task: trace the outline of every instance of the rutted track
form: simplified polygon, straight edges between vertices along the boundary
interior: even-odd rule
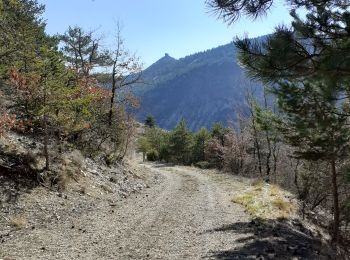
[[[187,167],[170,167],[154,164],[145,164],[150,175],[159,175],[160,183],[142,191],[112,206],[107,203],[96,203],[96,209],[86,214],[81,214],[78,218],[67,221],[63,220],[41,228],[36,228],[6,241],[0,245],[7,252],[2,254],[0,249],[0,257],[11,257],[8,259],[193,259],[214,258],[214,253],[233,249],[240,244],[236,240],[249,235],[214,230],[225,225],[241,221],[249,221],[249,217],[244,212],[241,207],[232,203],[226,191],[217,183],[196,169]]]
[[[248,218],[239,207],[232,204],[224,191],[219,189],[209,180],[207,176],[200,174],[198,171],[187,168],[169,168],[165,167],[155,168],[154,165],[151,169],[164,176],[165,180],[156,193],[146,194],[148,200],[142,201],[140,205],[142,214],[136,213],[140,209],[130,212],[124,211],[122,214],[137,216],[135,223],[124,223],[124,229],[121,229],[122,239],[119,253],[125,258],[178,259],[198,259],[210,256],[210,252],[226,249],[232,249],[237,237],[227,233],[215,233],[209,231],[225,224],[231,224],[235,220],[239,221],[243,216],[247,221]]]
[[[148,188],[133,194],[126,199],[117,199],[114,193],[95,197],[91,194],[80,195],[70,192],[71,200],[65,200],[61,196],[58,202],[44,205],[50,208],[49,218],[56,215],[57,203],[64,205],[61,215],[56,221],[33,222],[25,228],[0,237],[0,259],[131,259],[308,259],[334,259],[326,245],[296,220],[279,221],[271,220],[262,221],[250,219],[241,206],[231,203],[232,193],[239,192],[248,185],[242,178],[224,174],[216,174],[189,167],[171,166],[147,163],[140,167],[143,176],[148,176],[147,180],[158,180]],[[33,198],[29,195],[22,201],[22,205],[36,199],[38,207],[42,207],[38,194]],[[58,200],[55,194],[50,201]],[[32,205],[31,210],[39,210]],[[93,181],[90,185],[96,185]]]

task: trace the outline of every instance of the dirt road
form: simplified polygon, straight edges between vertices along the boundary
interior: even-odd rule
[[[188,167],[170,167],[163,165],[148,163],[142,166],[152,176],[158,179],[159,183],[114,204],[104,202],[94,203],[90,210],[52,223],[19,231],[10,238],[4,238],[0,245],[0,259],[146,259],[328,259],[328,256],[322,256],[318,253],[322,245],[314,241],[302,232],[289,229],[285,226],[273,223],[257,223],[246,214],[241,206],[231,203],[232,194],[243,185],[240,181],[228,176],[215,174],[204,174],[201,170]]]
[[[247,235],[235,235],[225,232],[213,232],[214,229],[242,220],[249,221],[249,217],[244,213],[242,208],[232,203],[226,191],[198,170],[182,167],[165,167],[164,165],[146,164],[147,169],[160,180],[159,183],[111,206],[102,204],[87,214],[78,215],[76,219],[72,219],[33,229],[28,232],[22,231],[22,235],[16,235],[0,244],[0,257],[11,257],[8,259],[192,259],[211,258],[215,252],[239,246],[236,239]]]
[[[164,178],[162,185],[144,195],[142,200],[138,200],[133,207],[126,207],[125,211],[118,213],[122,219],[129,217],[131,222],[120,221],[120,238],[119,255],[125,258],[178,259],[193,259],[210,258],[212,253],[220,250],[231,249],[236,243],[237,236],[223,232],[212,232],[216,228],[242,220],[250,221],[248,217],[239,206],[233,204],[225,191],[210,180],[208,176],[202,174],[197,170],[180,167],[162,167],[150,166],[154,172],[161,174]]]

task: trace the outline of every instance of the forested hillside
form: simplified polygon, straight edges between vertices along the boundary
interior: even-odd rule
[[[113,168],[121,170],[119,163],[126,157],[134,140],[136,131],[136,121],[125,111],[124,106],[136,106],[135,98],[129,95],[122,100],[117,99],[115,94],[117,86],[134,84],[138,79],[137,74],[142,70],[139,61],[135,56],[126,53],[118,31],[116,38],[115,48],[108,49],[102,48],[102,40],[89,31],[77,26],[67,28],[65,32],[59,35],[52,36],[46,33],[46,24],[42,18],[45,7],[36,1],[18,0],[11,1],[0,0],[0,164],[1,192],[0,209],[6,211],[7,207],[13,206],[12,200],[29,187],[44,186],[51,190],[64,191],[75,181],[76,182],[94,167],[106,167],[106,174]],[[94,71],[98,68],[106,68],[106,75],[112,83],[112,89],[105,90]],[[134,75],[131,79],[127,78],[130,74]]]
[[[245,75],[244,72],[237,64],[235,47],[233,43],[225,45],[185,57],[177,60],[171,57],[167,54],[162,58],[143,71],[144,84],[134,88],[135,93],[141,98],[140,107],[137,111],[136,116],[142,122],[148,114],[153,115],[156,119],[160,126],[166,129],[171,129],[183,118],[187,121],[190,129],[197,130],[202,127],[206,127],[210,128],[215,122],[221,122],[226,125],[233,123],[237,123],[237,116],[248,113],[246,98],[248,89],[254,89],[257,97],[261,98],[262,88],[257,88],[258,83],[250,81]]]

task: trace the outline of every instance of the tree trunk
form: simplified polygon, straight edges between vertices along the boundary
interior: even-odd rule
[[[56,132],[55,132],[57,140],[58,152],[61,154],[63,151],[62,146],[62,142],[63,140],[61,138],[62,134],[61,133],[61,129],[62,128],[58,127]],[[59,115],[59,110],[57,109],[55,112],[57,119]]]
[[[48,137],[47,120],[47,116],[45,113],[43,122],[44,124],[44,150],[45,162],[46,160],[45,166],[46,170],[49,170],[50,166],[49,161],[48,144]]]
[[[112,78],[112,83],[111,96],[110,105],[108,121],[109,126],[113,125],[112,124],[113,110],[115,100],[116,82],[116,60],[113,65]]]
[[[258,168],[260,176],[262,176],[262,164],[261,153],[260,146],[258,138],[258,134],[255,122],[255,115],[251,107],[250,110],[252,118],[252,124],[253,132],[255,147],[257,153],[258,163]]]
[[[277,181],[277,156],[273,151],[273,181],[276,185]]]
[[[268,127],[265,131],[266,140],[267,144],[268,152],[266,159],[266,182],[270,182],[270,173],[271,171],[270,160],[272,152],[271,146],[270,133],[268,129]],[[264,101],[265,109],[268,109],[266,96],[266,92],[264,90]]]
[[[271,151],[271,144],[269,134],[267,130],[265,131],[266,137],[266,138],[268,149],[268,153],[266,157],[266,182],[270,182],[270,175],[271,169],[270,165]]]
[[[44,150],[45,162],[45,166],[46,170],[49,170],[50,166],[49,160],[48,145],[48,135],[47,120],[47,116],[46,111],[43,116],[43,120],[44,134]],[[44,106],[46,106],[47,92],[46,85],[44,88],[44,95],[43,100]]]
[[[333,213],[333,217],[334,221],[333,226],[333,236],[332,240],[335,245],[338,241],[339,235],[339,227],[340,223],[339,210],[338,191],[337,179],[337,175],[335,159],[332,159],[331,162],[332,182],[333,205],[334,210]]]

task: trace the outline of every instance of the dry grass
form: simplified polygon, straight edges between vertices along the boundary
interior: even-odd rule
[[[257,179],[253,179],[251,182],[251,185],[254,186],[259,186],[263,184],[263,180],[256,178]]]
[[[80,152],[78,151],[74,151],[72,152],[64,155],[62,160],[61,167],[58,174],[58,185],[60,190],[66,190],[69,183],[73,180],[78,181],[78,180],[81,175],[81,171],[83,164],[84,159]]]
[[[18,216],[15,216],[11,218],[10,219],[10,224],[14,227],[18,229],[24,228],[27,224],[27,218],[26,220],[25,216],[21,215],[16,215]]]
[[[66,190],[68,185],[70,182],[72,178],[71,178],[70,174],[65,171],[63,171],[59,173],[58,178],[58,184],[59,190],[64,191]]]
[[[291,210],[291,203],[285,199],[281,198],[282,197],[278,197],[272,201],[272,205],[279,210],[283,212],[285,212],[289,213]]]
[[[251,186],[236,196],[231,200],[235,203],[243,205],[248,213],[254,217],[265,219],[269,219],[286,218],[290,217],[296,214],[297,210],[297,203],[290,199],[291,195],[286,191],[283,190],[276,185],[272,185],[259,181],[261,182],[255,181],[257,182],[253,182]]]

